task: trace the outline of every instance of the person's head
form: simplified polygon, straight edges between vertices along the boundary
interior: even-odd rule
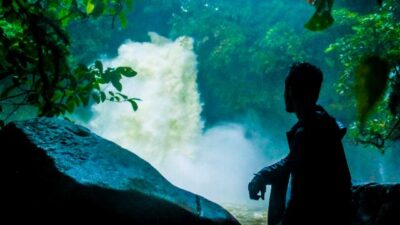
[[[318,99],[323,77],[322,71],[317,67],[309,63],[303,62],[295,62],[291,67],[286,79],[285,84],[285,97],[286,111],[291,113],[292,112],[298,112],[301,110],[306,110],[311,108],[315,106]]]

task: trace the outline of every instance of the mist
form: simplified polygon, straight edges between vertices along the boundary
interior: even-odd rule
[[[265,166],[275,162],[288,153],[283,130],[291,128],[276,124],[268,129],[262,128],[259,117],[251,113],[238,117],[235,121],[222,122],[205,129],[201,113],[203,105],[200,101],[197,85],[197,58],[193,48],[194,40],[189,37],[179,37],[175,40],[170,40],[150,31],[149,36],[150,42],[135,42],[128,40],[120,46],[116,58],[103,60],[105,66],[130,66],[139,73],[135,79],[126,79],[122,81],[124,93],[140,98],[138,111],[134,113],[128,103],[107,103],[92,106],[93,117],[85,124],[98,134],[121,145],[149,162],[172,183],[182,188],[203,196],[221,204],[237,204],[267,208],[268,204],[263,201],[251,201],[248,196],[247,185],[255,173]],[[346,152],[354,182],[358,183],[369,182],[388,182],[396,180],[396,174],[385,171],[394,166],[389,157],[385,157],[376,151],[351,144],[349,140],[345,139]],[[287,115],[288,121],[294,122],[294,116]],[[105,91],[114,90],[112,86],[105,86]]]
[[[233,204],[262,205],[266,207],[265,203],[252,201],[248,199],[247,183],[259,169],[273,160],[265,155],[260,143],[267,143],[269,149],[275,148],[267,137],[247,137],[246,129],[242,124],[230,122],[224,123],[205,129],[200,115],[202,107],[199,97],[196,80],[197,72],[197,65],[196,56],[192,49],[193,41],[190,37],[180,37],[173,41],[152,32],[148,34],[152,42],[143,43],[128,41],[121,45],[116,58],[104,60],[104,66],[130,66],[138,72],[137,78],[122,80],[124,93],[140,98],[138,111],[133,113],[129,104],[121,103],[117,104],[109,103],[92,106],[93,118],[84,124],[98,134],[117,143],[133,152],[152,164],[156,168],[170,181],[177,186],[223,204]],[[105,91],[114,90],[111,86],[105,86]]]

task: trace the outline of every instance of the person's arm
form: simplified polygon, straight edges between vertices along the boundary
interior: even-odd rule
[[[282,159],[278,162],[272,165],[266,167],[259,171],[256,175],[256,176],[260,176],[264,181],[265,185],[271,184],[278,179],[286,175],[290,172],[294,160],[292,155],[290,152],[286,157]]]
[[[276,163],[270,166],[264,168],[256,174],[249,184],[248,187],[250,198],[254,200],[258,200],[259,198],[264,199],[264,195],[266,191],[266,185],[271,184],[280,177],[290,172],[291,161],[291,154],[288,155],[288,156]],[[261,195],[258,195],[259,192],[261,192]]]
[[[294,138],[293,148],[287,156],[278,162],[270,166],[265,167],[257,173],[256,173],[254,177],[251,181],[248,186],[249,194],[251,199],[257,200],[260,198],[264,199],[264,194],[266,189],[266,185],[272,184],[286,178],[289,174],[292,169],[299,161],[299,152],[302,147],[301,143],[304,138],[302,130],[299,132],[297,132]],[[257,194],[261,191],[261,196]]]
[[[306,143],[309,142],[308,138],[303,129],[298,129],[294,136],[292,145],[291,150],[287,156],[276,163],[270,166],[265,167],[257,173],[257,176],[261,176],[264,181],[266,185],[271,184],[278,181],[282,178],[288,176],[291,171],[293,167],[301,166],[303,163],[303,158],[302,154],[303,150],[307,148]]]

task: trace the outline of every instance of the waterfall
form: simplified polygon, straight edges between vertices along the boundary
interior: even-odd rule
[[[103,62],[105,66],[113,67],[120,66],[129,66],[139,73],[135,78],[126,78],[122,80],[123,88],[122,92],[130,96],[140,98],[138,112],[133,112],[129,103],[105,103],[93,106],[94,117],[86,125],[98,134],[125,147],[149,162],[174,184],[185,189],[204,196],[219,203],[237,203],[256,204],[266,207],[266,202],[250,202],[247,191],[247,184],[255,172],[268,162],[257,146],[245,137],[245,129],[238,124],[223,124],[203,131],[203,123],[200,116],[202,106],[200,100],[196,82],[197,70],[196,56],[193,50],[193,39],[188,37],[181,37],[173,41],[153,33],[149,33],[152,42],[141,43],[128,41],[120,46],[117,57]],[[114,90],[110,84],[105,91]]]
[[[171,41],[154,33],[150,33],[151,43],[141,43],[129,41],[119,47],[118,57],[103,63],[108,67],[127,66],[132,67],[139,74],[134,78],[125,78],[120,82],[124,85],[122,92],[130,96],[136,97],[142,100],[138,102],[139,108],[138,112],[133,112],[129,103],[106,103],[94,106],[93,110],[96,116],[89,122],[89,127],[102,135],[128,149],[132,150],[146,160],[155,163],[161,163],[167,154],[183,154],[190,156],[193,152],[193,148],[190,144],[199,137],[203,126],[200,118],[201,106],[197,89],[196,78],[197,71],[196,66],[196,56],[192,50],[193,39],[186,37],[179,38],[175,41]],[[111,84],[106,90],[113,90]]]

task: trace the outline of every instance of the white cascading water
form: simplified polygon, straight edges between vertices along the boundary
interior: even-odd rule
[[[129,103],[123,104],[107,103],[94,106],[95,118],[89,123],[90,127],[103,136],[112,140],[126,148],[131,149],[147,161],[160,163],[167,154],[180,154],[191,155],[192,148],[189,144],[200,136],[202,125],[199,115],[201,110],[196,83],[196,57],[192,50],[192,39],[185,37],[181,38],[174,43],[154,33],[150,33],[151,43],[128,42],[120,46],[118,51],[119,55],[114,59],[104,62],[106,67],[128,66],[137,71],[138,75],[134,78],[123,78],[122,82],[124,94],[142,99],[139,103],[139,110],[134,113]],[[109,90],[113,90],[110,84]]]
[[[148,33],[151,39],[150,43],[127,42],[120,46],[117,57],[104,62],[105,66],[129,66],[139,73],[136,77],[122,79],[123,93],[142,99],[138,104],[140,109],[134,113],[128,103],[106,103],[93,106],[94,116],[87,126],[98,134],[123,146],[149,162],[174,184],[189,191],[199,194],[219,203],[249,204],[247,189],[247,184],[255,172],[268,162],[258,148],[244,136],[244,129],[238,124],[227,124],[214,127],[203,132],[203,124],[200,117],[201,107],[196,81],[197,71],[196,55],[193,51],[193,39],[188,37],[181,37],[174,41],[169,40],[154,33]],[[252,202],[261,206],[267,207],[266,202]],[[107,89],[114,90],[110,84]]]

